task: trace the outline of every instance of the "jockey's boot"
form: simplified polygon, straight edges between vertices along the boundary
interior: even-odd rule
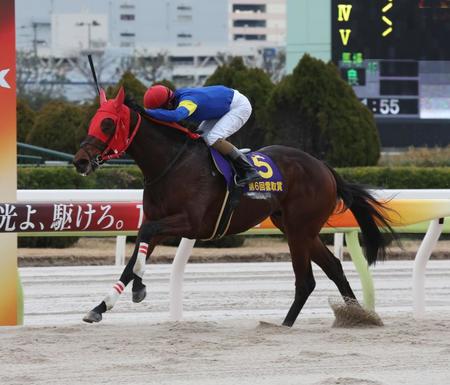
[[[259,173],[249,161],[247,157],[235,147],[235,151],[233,151],[226,156],[231,162],[236,172],[235,181],[236,185],[240,187],[246,186],[248,184],[254,182],[259,181],[263,179]]]
[[[250,183],[258,181],[262,179],[260,175],[254,167],[248,160],[246,156],[241,152],[233,145],[229,142],[224,139],[220,139],[213,144],[213,147],[228,159],[232,163],[233,167],[236,171],[235,182],[237,186],[242,187]]]

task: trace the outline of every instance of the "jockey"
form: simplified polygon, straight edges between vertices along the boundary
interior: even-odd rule
[[[241,128],[251,116],[252,108],[248,99],[238,91],[224,86],[211,86],[196,88],[180,88],[174,92],[164,85],[156,85],[147,89],[144,98],[144,106],[148,115],[153,118],[161,121],[176,122],[187,120],[201,122],[198,130],[207,145],[214,148],[231,161],[236,173],[235,183],[239,186],[244,186],[249,183],[262,179],[245,155],[226,139]]]

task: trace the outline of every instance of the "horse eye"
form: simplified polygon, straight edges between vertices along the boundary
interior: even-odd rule
[[[101,129],[104,134],[110,136],[114,133],[115,129],[115,124],[113,120],[109,118],[105,118],[101,123]]]

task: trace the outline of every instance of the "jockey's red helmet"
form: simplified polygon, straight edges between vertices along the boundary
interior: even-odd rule
[[[156,85],[148,88],[144,95],[144,107],[147,109],[154,109],[158,108],[165,107],[168,103],[173,97],[174,95],[173,91],[169,88],[165,86],[161,85]]]

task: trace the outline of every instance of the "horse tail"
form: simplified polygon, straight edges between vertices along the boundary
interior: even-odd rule
[[[389,220],[383,212],[389,210],[384,204],[379,202],[375,198],[369,191],[359,184],[347,182],[330,167],[328,167],[336,180],[338,198],[341,198],[345,205],[353,214],[361,229],[362,236],[365,250],[365,256],[369,265],[373,264],[379,259],[384,260],[386,255],[386,247],[391,241],[396,238],[395,233],[390,224]],[[378,226],[384,227],[386,231],[383,235]]]

